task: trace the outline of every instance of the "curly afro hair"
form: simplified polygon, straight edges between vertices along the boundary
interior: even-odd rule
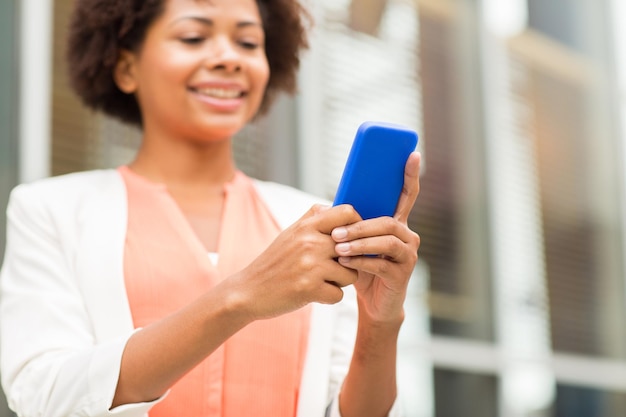
[[[113,73],[121,50],[138,51],[152,22],[162,14],[167,0],[76,0],[70,22],[67,55],[70,84],[86,106],[96,110],[100,110],[125,122],[142,127],[141,110],[134,95],[122,92],[115,83]],[[265,33],[265,50],[270,70],[270,76],[259,114],[265,113],[269,108],[276,94],[282,91],[292,94],[296,91],[296,76],[300,63],[299,52],[308,47],[305,21],[310,21],[310,16],[296,0],[256,0],[260,12]]]

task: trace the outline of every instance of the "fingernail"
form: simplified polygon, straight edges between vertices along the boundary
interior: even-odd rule
[[[333,238],[340,239],[347,237],[348,233],[347,229],[344,227],[338,227],[333,230],[332,233],[331,232]]]
[[[341,243],[336,245],[336,251],[339,253],[348,253],[350,249],[350,243]]]
[[[341,264],[346,264],[350,263],[350,262],[352,258],[350,257],[339,257],[338,260]]]

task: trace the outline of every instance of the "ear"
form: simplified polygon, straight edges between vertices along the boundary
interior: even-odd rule
[[[126,50],[121,50],[113,72],[113,77],[115,82],[119,89],[125,93],[130,94],[134,93],[137,88],[136,65],[136,55],[130,51]]]

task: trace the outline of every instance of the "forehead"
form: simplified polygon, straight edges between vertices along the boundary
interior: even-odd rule
[[[175,18],[186,14],[205,15],[210,15],[215,17],[224,16],[241,20],[251,20],[260,21],[261,18],[256,0],[165,0],[165,5],[163,17],[168,18]]]

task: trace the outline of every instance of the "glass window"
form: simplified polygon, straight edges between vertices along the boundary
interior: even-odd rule
[[[425,169],[421,177],[421,191],[410,224],[421,235],[420,262],[425,263],[429,271],[431,324],[433,334],[488,340],[493,340],[492,311],[488,249],[488,214],[485,184],[483,136],[481,126],[480,95],[478,49],[476,26],[476,10],[463,2],[419,1],[419,54],[423,120],[423,152]]]
[[[498,417],[498,404],[497,400],[498,384],[497,378],[493,376],[470,373],[455,370],[441,369],[435,369],[434,375],[435,397],[435,417]]]
[[[551,416],[554,417],[577,417],[600,416],[621,416],[626,415],[626,393],[613,392],[571,385],[559,384],[556,391],[556,399]]]
[[[557,0],[530,0],[529,5],[529,23],[532,29],[516,40],[513,54],[516,64],[524,68],[524,75],[518,78],[517,90],[527,105],[527,121],[534,144],[540,187],[539,193],[545,250],[545,263],[550,303],[550,317],[553,349],[582,354],[624,358],[626,354],[626,333],[623,326],[624,308],[623,230],[621,202],[623,193],[621,149],[617,115],[617,105],[613,105],[615,80],[611,70],[612,60],[607,54],[610,34],[606,13],[607,3],[593,0],[573,3]]]
[[[575,4],[568,0],[527,0],[528,4],[528,23],[530,27],[550,37],[571,48],[579,50],[582,48],[582,33],[586,30],[581,25],[586,19],[580,6],[583,2],[579,2]]]

